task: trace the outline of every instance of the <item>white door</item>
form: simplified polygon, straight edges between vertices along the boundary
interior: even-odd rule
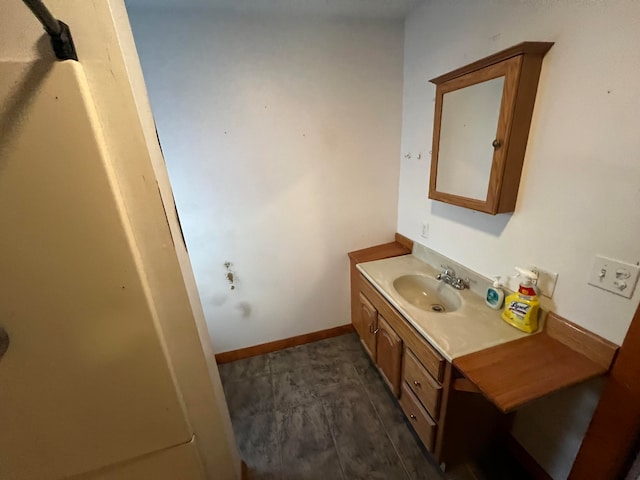
[[[190,441],[192,436],[157,329],[136,253],[111,176],[106,152],[80,63],[69,61],[52,64],[0,62],[0,326],[7,331],[11,343],[0,361],[0,478],[4,480],[25,479],[57,479],[92,470]]]

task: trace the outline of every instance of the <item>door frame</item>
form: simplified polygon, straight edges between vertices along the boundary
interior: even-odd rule
[[[640,304],[636,311],[608,378],[600,400],[569,475],[569,480],[597,479],[612,479],[623,478],[627,474],[637,452],[638,441],[640,437]]]

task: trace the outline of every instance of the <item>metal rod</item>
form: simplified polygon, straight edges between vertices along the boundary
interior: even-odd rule
[[[63,22],[56,19],[42,2],[41,0],[22,0],[25,4],[32,12],[42,25],[47,33],[51,38],[51,43],[57,58],[61,60],[78,60],[77,55],[69,27]]]
[[[44,27],[45,31],[50,35],[60,36],[61,32],[61,28],[58,21],[51,13],[45,5],[39,0],[23,0],[24,2]]]

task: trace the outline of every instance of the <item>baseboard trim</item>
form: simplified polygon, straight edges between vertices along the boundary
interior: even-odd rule
[[[512,435],[508,434],[506,437],[505,445],[507,450],[514,460],[518,462],[522,467],[530,476],[532,480],[553,480],[552,478],[544,469],[525,449]]]
[[[231,351],[219,353],[215,355],[216,362],[220,364],[251,357],[317,341],[353,332],[354,331],[352,323],[340,326],[275,341]]]

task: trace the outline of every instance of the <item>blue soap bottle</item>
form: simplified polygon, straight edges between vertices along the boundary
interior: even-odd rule
[[[493,285],[488,288],[485,299],[486,304],[491,308],[497,310],[501,309],[504,301],[504,292],[501,288],[499,275],[494,277]]]

